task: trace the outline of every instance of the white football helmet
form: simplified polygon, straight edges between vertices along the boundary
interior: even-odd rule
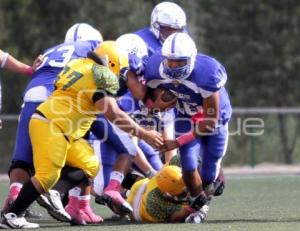
[[[103,38],[100,32],[99,31],[88,24],[86,23],[77,23],[75,24],[69,28],[65,36],[65,43],[80,41],[95,41],[102,42],[103,40]]]
[[[172,2],[162,2],[155,6],[151,14],[151,23],[150,28],[152,32],[153,32],[157,39],[164,41],[167,37],[163,35],[161,33],[161,26],[179,30],[182,32],[185,29],[186,25],[186,17],[185,13],[181,7],[176,4]]]
[[[197,49],[195,43],[189,35],[185,33],[174,33],[167,38],[164,43],[162,47],[162,53],[163,59],[162,63],[163,69],[163,73],[169,77],[174,78],[185,78],[190,75],[194,68],[196,55],[197,55]],[[186,65],[179,67],[169,67],[168,60],[186,61]]]
[[[128,34],[121,35],[121,36],[117,38],[116,43],[120,48],[121,49],[125,49],[125,51],[129,54],[134,54],[140,58],[142,58],[149,55],[148,54],[147,46],[143,39],[139,36],[135,34],[131,33],[126,33]]]

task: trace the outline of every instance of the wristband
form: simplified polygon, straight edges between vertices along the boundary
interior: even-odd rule
[[[25,72],[26,75],[31,76],[33,73],[33,69],[30,65],[29,67],[26,67]]]
[[[177,142],[178,142],[179,146],[182,146],[186,144],[191,142],[192,141],[196,138],[194,135],[193,131],[186,133],[176,138]]]

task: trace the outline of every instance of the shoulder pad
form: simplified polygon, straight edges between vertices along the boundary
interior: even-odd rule
[[[111,71],[106,67],[101,65],[95,64],[93,64],[92,69],[94,80],[98,89],[102,89],[108,92],[113,95],[115,95],[119,88],[119,82],[117,76]]]

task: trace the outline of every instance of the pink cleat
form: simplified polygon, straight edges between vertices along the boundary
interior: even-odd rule
[[[79,200],[79,213],[82,220],[88,224],[99,224],[103,222],[103,218],[100,216],[95,214],[92,210],[90,206],[90,201],[88,200]]]
[[[114,212],[119,215],[126,215],[133,211],[133,210],[130,204],[121,196],[120,192],[113,190],[108,189],[104,191],[104,195],[102,197],[103,200],[108,207]]]
[[[78,210],[78,205],[79,201],[77,197],[75,196],[69,196],[69,201],[66,207],[65,206],[65,210],[71,217],[72,218],[71,223],[75,225],[83,225],[87,224],[85,222],[80,215],[79,211]]]

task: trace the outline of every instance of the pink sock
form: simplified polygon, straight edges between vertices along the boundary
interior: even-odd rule
[[[74,196],[70,196],[69,194],[68,200],[69,198],[68,205],[69,206],[70,206],[74,208],[78,208],[78,200],[79,202],[78,197]]]
[[[17,198],[21,190],[23,185],[19,183],[12,183],[10,186],[8,197],[15,199]]]
[[[11,183],[9,190],[8,195],[5,200],[4,203],[3,208],[1,209],[4,213],[8,212],[10,205],[15,201],[19,194],[21,190],[23,185],[19,183],[13,183],[12,185]]]
[[[121,185],[121,184],[118,180],[112,179],[109,183],[105,189],[105,191],[113,190],[114,191],[118,191]]]

